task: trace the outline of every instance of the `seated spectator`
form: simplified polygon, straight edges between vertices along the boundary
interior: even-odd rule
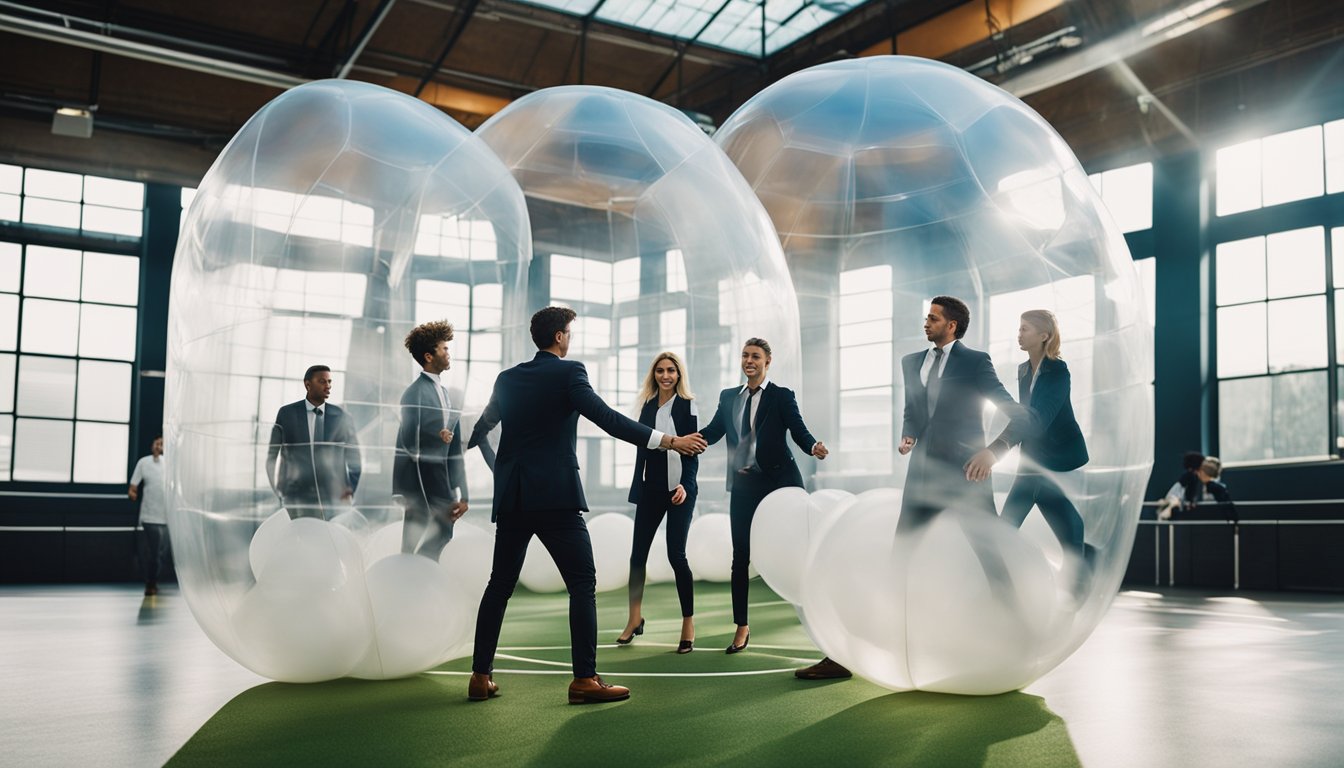
[[[1185,483],[1185,474],[1169,491],[1158,510],[1159,519],[1170,519],[1175,508],[1179,506],[1184,510],[1193,509],[1196,504],[1209,502],[1226,503],[1231,501],[1230,494],[1225,484],[1219,481],[1221,473],[1221,461],[1216,457],[1203,457],[1202,461],[1193,473],[1193,482]],[[1192,454],[1187,454],[1188,461]]]

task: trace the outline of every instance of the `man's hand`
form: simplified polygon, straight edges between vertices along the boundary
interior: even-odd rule
[[[898,453],[901,455],[907,455],[913,448],[916,442],[915,438],[907,436],[903,436],[898,446]]]
[[[455,523],[459,519],[468,511],[468,502],[454,502],[450,507],[450,520]]]
[[[445,428],[441,430],[439,434],[442,440],[446,445],[452,442],[454,434],[451,430]]]
[[[679,484],[675,488],[671,497],[671,505],[680,505],[686,500],[687,496],[686,492],[683,486]]]
[[[706,449],[708,444],[698,432],[684,436],[677,436],[671,437],[669,447],[682,455],[691,456],[701,453]]]
[[[823,442],[819,441],[812,447],[811,455],[815,457],[819,460],[823,460],[828,456],[829,452],[827,448],[825,447]]]
[[[973,482],[980,482],[990,477],[994,465],[997,459],[993,452],[985,448],[977,452],[964,467],[966,479]]]
[[[354,489],[346,487],[343,492],[341,496],[342,501],[352,501],[354,494]]]
[[[134,501],[138,500],[138,486],[128,486],[128,496],[130,500]]]

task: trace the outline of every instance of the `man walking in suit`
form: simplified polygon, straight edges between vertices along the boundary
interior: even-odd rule
[[[402,552],[425,555],[435,561],[453,534],[453,525],[468,509],[463,442],[458,432],[459,412],[453,411],[449,394],[441,383],[440,375],[450,367],[448,344],[453,338],[453,326],[445,320],[418,325],[405,337],[404,346],[422,369],[403,394],[393,471],[393,493],[402,496],[404,507]]]
[[[516,584],[532,537],[537,536],[548,550],[563,577],[570,596],[570,625],[573,677],[567,696],[572,705],[628,699],[628,688],[606,684],[596,672],[595,569],[590,538],[581,513],[588,510],[580,479],[576,445],[577,418],[580,414],[617,439],[654,449],[672,449],[689,456],[703,451],[705,444],[698,436],[678,437],[664,434],[615,412],[591,389],[584,364],[564,359],[570,346],[573,309],[549,306],[531,317],[531,336],[539,350],[534,358],[502,372],[496,380],[491,399],[474,428],[468,446],[475,448],[498,423],[503,427],[494,466],[495,480],[493,518],[497,523],[492,573],[480,606],[476,626],[473,670],[467,697],[475,702],[495,696],[499,688],[492,678],[493,660],[507,603]]]
[[[902,357],[905,404],[902,431],[898,451],[902,455],[911,454],[897,533],[911,533],[927,524],[936,514],[949,507],[967,507],[997,516],[990,484],[978,482],[983,476],[973,477],[968,465],[978,452],[986,447],[981,401],[987,399],[1012,419],[1004,434],[1010,446],[1022,428],[1024,412],[1001,384],[988,353],[972,349],[961,342],[971,318],[968,306],[956,297],[934,296],[923,327],[931,348]]]
[[[281,407],[277,413],[269,444],[266,463],[268,480],[292,518],[307,516],[330,519],[340,503],[350,503],[357,488],[361,472],[361,457],[354,423],[342,409],[327,402],[333,385],[330,368],[324,365],[313,365],[304,373],[305,399]]]
[[[731,588],[736,635],[726,652],[733,655],[745,648],[750,634],[747,617],[750,555],[750,531],[756,508],[765,496],[782,487],[803,487],[802,476],[785,440],[789,435],[804,453],[824,460],[829,453],[823,443],[815,439],[804,424],[794,393],[769,381],[767,376],[772,357],[769,343],[758,337],[745,341],[741,356],[741,368],[748,381],[742,386],[725,389],[720,393],[717,412],[700,434],[710,446],[726,436],[729,456],[726,487],[730,494],[730,518],[733,553],[731,569]]]
[[[959,299],[947,296],[934,296],[923,327],[931,348],[905,356],[901,362],[905,395],[904,419],[898,451],[902,456],[912,452],[896,532],[897,557],[908,558],[925,526],[940,512],[949,508],[972,508],[998,519],[990,484],[977,482],[970,477],[969,461],[985,446],[981,401],[986,398],[1017,420],[1021,411],[998,379],[988,354],[970,348],[960,341],[970,322],[970,309]],[[1011,579],[1001,555],[977,536],[968,532],[968,539],[977,554],[994,591],[1002,596],[1011,588]],[[850,677],[850,671],[830,658],[795,673],[800,679],[817,680]]]

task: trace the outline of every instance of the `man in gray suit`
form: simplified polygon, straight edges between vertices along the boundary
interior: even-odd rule
[[[462,437],[458,433],[460,413],[452,408],[449,394],[440,382],[440,375],[450,367],[448,344],[453,338],[453,326],[444,320],[418,325],[405,338],[404,345],[422,369],[401,397],[400,427],[397,435],[393,474],[393,491],[402,497],[405,508],[402,551],[436,559],[453,534],[453,525],[468,509]]]

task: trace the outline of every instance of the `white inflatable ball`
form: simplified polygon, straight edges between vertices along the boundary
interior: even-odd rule
[[[254,579],[260,574],[261,564],[269,558],[275,543],[288,529],[291,520],[286,509],[280,509],[265,519],[252,535],[248,548],[248,559]]]
[[[366,541],[372,532],[372,525],[364,514],[354,507],[350,507],[330,518],[332,523],[343,527],[352,532],[361,542]]]
[[[519,583],[528,590],[539,593],[548,593],[562,591],[566,589],[563,579],[549,552],[538,537],[533,537],[529,544],[524,563],[520,573]]]
[[[751,526],[751,560],[769,587],[790,603],[800,603],[800,589],[809,541],[809,495],[804,488],[788,487],[776,490],[765,497],[757,507]]]
[[[245,594],[231,618],[245,665],[262,675],[286,682],[314,682],[348,675],[369,647],[371,626],[361,551],[350,531],[322,520],[302,518],[289,522],[261,562],[257,584]]]
[[[469,602],[478,605],[488,583],[493,563],[494,533],[477,526],[459,523],[454,528],[453,538],[440,553],[439,562],[453,587],[466,595]]]
[[[728,514],[720,513],[712,513],[699,516],[693,520],[688,534],[687,551],[688,562],[693,573],[698,580],[713,582],[728,582],[731,577],[732,548],[730,519]]]
[[[668,557],[667,548],[666,519],[664,520],[657,531],[651,544],[646,567],[646,584],[666,583],[675,581],[675,575]]]
[[[917,689],[960,694],[995,694],[1024,686],[1040,675],[1043,661],[1035,651],[1042,638],[1059,629],[1052,570],[1037,549],[997,517],[954,509],[945,510],[913,535],[896,535],[901,493],[892,488],[864,492],[824,532],[812,552],[803,589],[803,613],[809,635],[826,654],[868,680],[894,690]]]
[[[467,592],[451,582],[447,573],[432,560],[419,555],[398,554],[381,559],[368,570],[367,578],[373,625],[373,643],[353,673],[356,677],[375,679],[402,677],[416,673],[441,662],[446,652],[462,646],[473,626],[476,606]]]
[[[325,521],[313,518],[300,518],[290,522],[261,561],[257,582],[273,590],[297,594],[311,594],[342,589],[361,578],[364,568],[363,555],[358,542],[349,530]]]
[[[634,522],[632,518],[620,513],[610,513],[595,516],[586,522],[591,539],[596,569],[596,592],[603,592],[627,588],[630,571],[629,565],[634,531]]]
[[[370,566],[383,559],[402,552],[403,523],[399,520],[372,531],[364,546],[366,567]]]

